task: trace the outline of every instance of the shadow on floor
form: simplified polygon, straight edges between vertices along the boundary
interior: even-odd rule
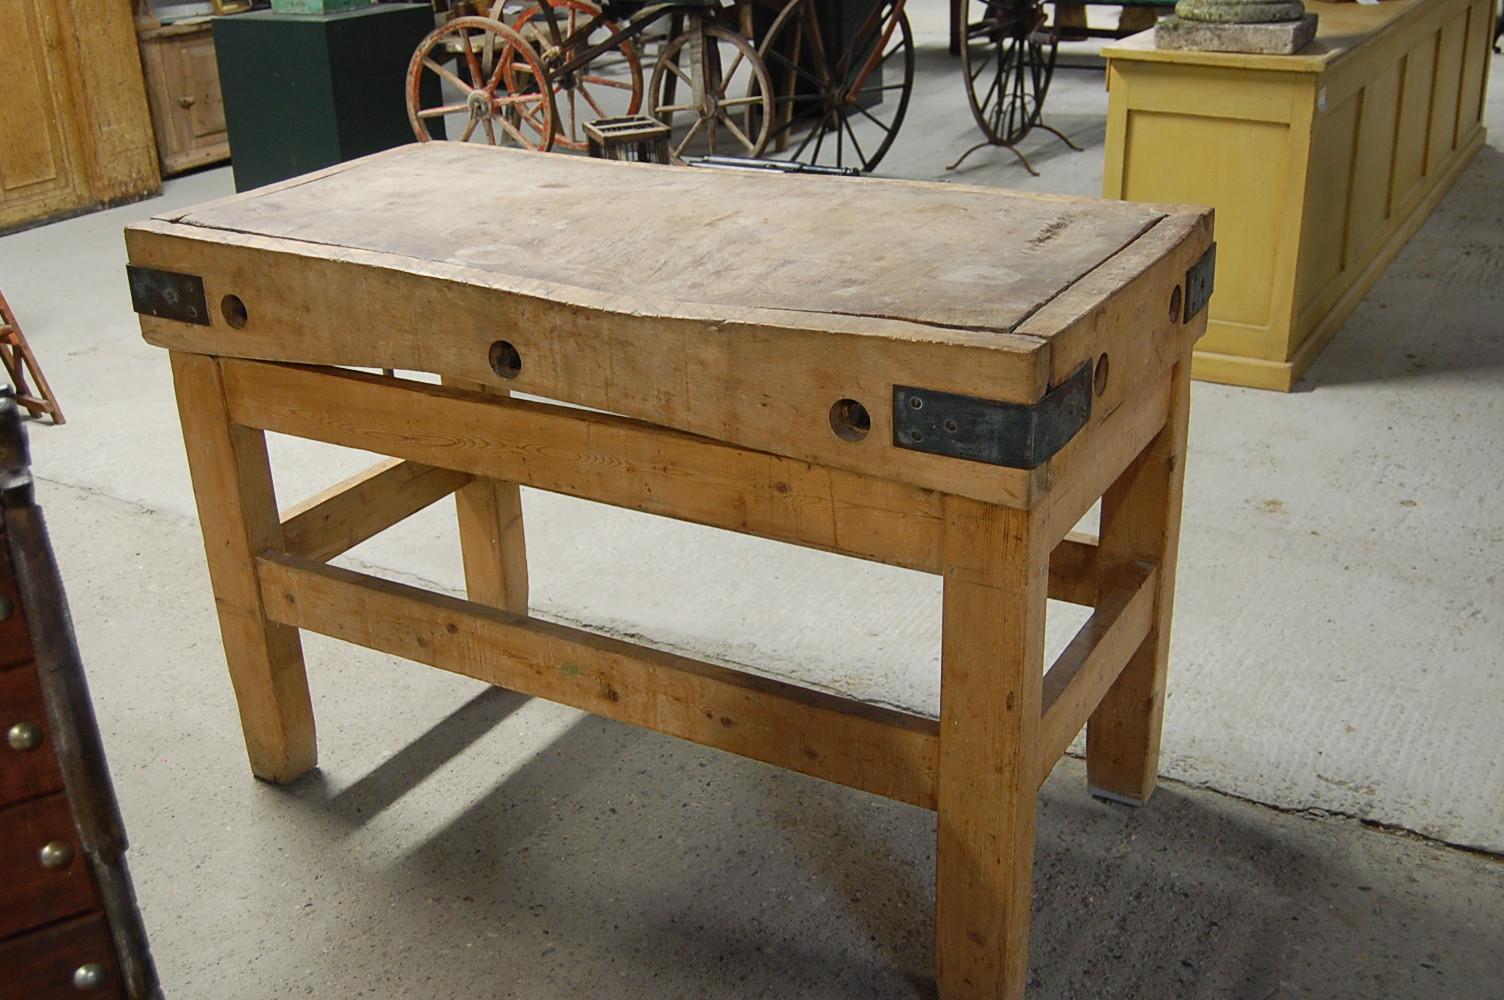
[[[588,716],[445,821],[414,820],[409,844],[397,857],[354,876],[386,887],[393,903],[366,902],[398,976],[446,996],[749,997],[934,997],[931,966],[935,824],[931,814]],[[1455,885],[1407,881],[1413,854],[1436,849],[1370,833],[1355,853],[1349,828],[1279,814],[1200,791],[1163,787],[1143,811],[1104,805],[1085,796],[1080,763],[1067,760],[1041,793],[1030,997],[1297,998],[1477,996],[1496,942]],[[365,824],[374,810],[399,807],[405,791],[507,718],[520,698],[487,691],[343,792],[332,797],[315,781],[293,794],[322,824],[332,809],[347,823]],[[495,993],[498,968],[520,992]],[[442,964],[425,956],[447,941]],[[474,937],[485,947],[451,947]]]

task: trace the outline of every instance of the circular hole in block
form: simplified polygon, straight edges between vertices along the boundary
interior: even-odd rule
[[[1172,291],[1169,302],[1169,318],[1173,321],[1179,318],[1181,309],[1182,297],[1181,288],[1177,285]]]
[[[849,442],[855,442],[863,439],[869,434],[871,427],[871,419],[868,410],[858,401],[846,397],[837,401],[831,408],[829,414],[830,425],[838,437]]]
[[[1102,353],[1098,359],[1093,374],[1093,386],[1095,395],[1099,397],[1104,393],[1108,383],[1109,373],[1109,359],[1107,353]]]
[[[502,378],[513,379],[519,375],[522,367],[522,362],[520,354],[514,345],[504,340],[500,340],[493,343],[489,350],[489,360],[490,366],[494,373]]]
[[[237,329],[243,329],[248,323],[248,313],[244,303],[237,295],[229,294],[223,297],[221,301],[221,310],[223,318],[230,327]]]

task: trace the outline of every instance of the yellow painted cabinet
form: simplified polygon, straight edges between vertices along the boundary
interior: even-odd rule
[[[0,74],[0,230],[87,208],[149,194],[160,188],[133,28],[126,5],[85,0],[0,0],[0,38],[4,45],[4,72]]]
[[[1197,378],[1288,390],[1312,362],[1484,143],[1481,118],[1494,16],[1492,0],[1388,0],[1376,6],[1312,1],[1307,6],[1322,18],[1316,41],[1295,56],[1156,50],[1148,33],[1108,47],[1110,99],[1104,194],[1136,201],[1196,203],[1214,206],[1220,258],[1207,335],[1198,346],[1193,371]]]

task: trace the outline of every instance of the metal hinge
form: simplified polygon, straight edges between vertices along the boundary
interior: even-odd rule
[[[127,264],[127,270],[134,312],[140,314],[206,326],[211,325],[202,277]]]
[[[1183,323],[1189,323],[1205,308],[1213,292],[1216,255],[1216,246],[1214,243],[1199,260],[1186,273],[1186,292],[1183,313]]]
[[[1093,365],[1084,361],[1071,375],[1033,404],[1002,402],[958,394],[901,386],[894,386],[893,411],[894,443],[896,447],[1012,468],[1031,469],[1040,466],[1067,444],[1086,424],[1091,414],[1093,391]]]

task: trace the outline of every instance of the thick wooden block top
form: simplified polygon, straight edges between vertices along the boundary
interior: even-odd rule
[[[167,308],[141,318],[147,341],[176,350],[294,362],[421,370],[558,398],[781,454],[869,470],[894,432],[887,413],[896,387],[910,386],[1028,405],[1106,348],[1112,336],[1101,320],[1128,286],[1159,267],[1164,301],[1210,244],[1209,211],[1036,195],[947,184],[766,174],[608,162],[455,143],[407,146],[131,227],[127,236],[132,266],[201,278],[207,316],[191,322]],[[1163,303],[1140,324],[1140,361],[1123,357],[1122,370],[1168,362],[1153,345],[1171,325]],[[871,413],[870,434],[854,442],[832,432],[831,408],[841,399],[856,399]],[[922,466],[956,459],[909,452],[901,460]]]
[[[407,147],[395,155],[362,160],[319,178],[190,210],[175,219],[190,226],[365,251],[389,257],[395,267],[438,265],[474,272],[489,282],[523,288],[540,282],[560,301],[607,299],[623,312],[643,308],[665,315],[689,306],[753,313],[773,308],[850,317],[902,319],[930,326],[941,340],[956,330],[1011,332],[1029,315],[1165,217],[1151,205],[1052,199],[941,184],[914,184],[634,166],[572,157],[543,157],[461,143]]]

